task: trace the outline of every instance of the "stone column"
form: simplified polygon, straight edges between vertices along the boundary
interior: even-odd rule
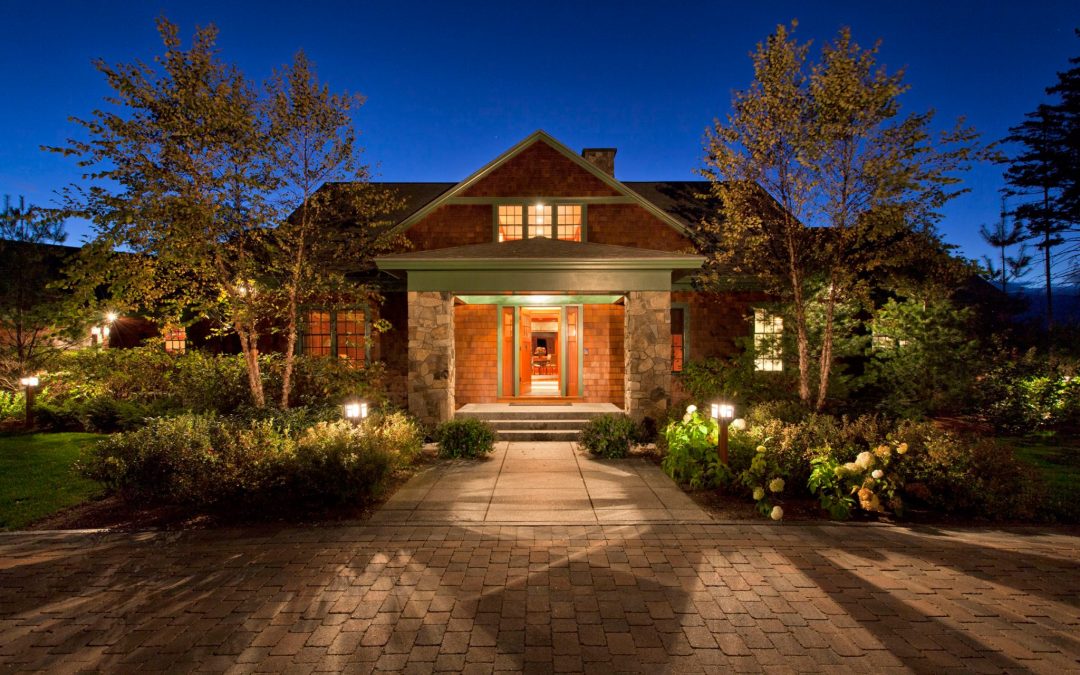
[[[408,291],[408,410],[425,425],[433,426],[452,417],[455,411],[455,354],[453,316],[453,294],[445,292],[422,292]]]
[[[625,322],[625,412],[635,419],[650,417],[658,421],[662,420],[669,404],[671,385],[671,334],[670,317],[671,297],[670,292],[644,291],[626,293]]]

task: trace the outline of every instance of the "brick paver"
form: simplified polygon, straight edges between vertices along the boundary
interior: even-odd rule
[[[12,534],[0,536],[0,671],[366,672],[581,672],[927,672],[954,669],[973,672],[1077,672],[1080,664],[1080,538],[1066,531],[944,530],[852,525],[696,524],[657,523],[640,525],[520,526],[482,524],[261,529],[147,534]]]

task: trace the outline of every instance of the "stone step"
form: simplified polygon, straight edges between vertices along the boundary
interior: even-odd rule
[[[588,421],[587,419],[574,418],[570,419],[496,419],[486,420],[497,430],[548,430],[553,431],[570,430],[579,431]]]
[[[599,412],[589,412],[577,410],[549,411],[538,411],[534,409],[526,411],[498,411],[468,412],[458,411],[454,416],[462,418],[466,417],[486,420],[490,422],[501,420],[585,420],[593,418],[605,413]]]
[[[530,442],[547,442],[570,441],[578,441],[580,432],[576,430],[498,430],[497,434],[499,441]]]

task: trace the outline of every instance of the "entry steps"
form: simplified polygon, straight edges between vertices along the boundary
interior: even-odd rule
[[[585,403],[575,403],[567,405],[467,404],[455,413],[458,418],[478,418],[489,422],[496,430],[500,441],[538,442],[551,441],[577,441],[581,430],[590,419],[603,414],[620,413],[620,409],[611,404]]]

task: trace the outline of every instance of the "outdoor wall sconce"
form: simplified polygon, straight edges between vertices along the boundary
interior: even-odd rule
[[[25,428],[30,430],[33,426],[33,404],[34,390],[39,384],[39,378],[35,376],[28,376],[20,379],[20,384],[24,386],[26,390],[25,397]]]
[[[711,404],[711,416],[718,421],[719,425],[718,446],[718,451],[721,462],[726,466],[729,462],[728,439],[728,426],[730,422],[734,417],[734,406],[730,404],[716,402]]]
[[[343,407],[343,417],[354,424],[362,422],[368,415],[369,407],[367,402],[359,401],[361,402],[352,402],[346,403]]]

